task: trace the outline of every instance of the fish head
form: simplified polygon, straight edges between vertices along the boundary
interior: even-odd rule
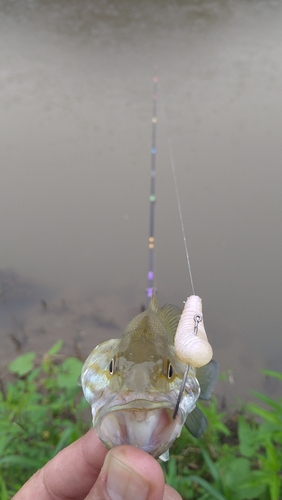
[[[96,347],[87,359],[83,367],[81,376],[83,391],[92,408],[94,430],[108,449],[121,444],[136,445],[157,458],[167,451],[175,439],[179,436],[188,414],[193,410],[200,393],[200,388],[193,367],[189,371],[184,391],[176,416],[174,413],[186,366],[177,358],[171,336],[155,303],[155,308],[151,307],[146,311],[140,314],[129,323],[121,339],[112,339]]]

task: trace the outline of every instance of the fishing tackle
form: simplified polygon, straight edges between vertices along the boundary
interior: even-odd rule
[[[153,102],[152,125],[152,133],[151,156],[150,181],[150,205],[149,228],[149,236],[148,241],[149,257],[148,269],[147,302],[148,307],[152,297],[154,290],[154,259],[155,237],[154,231],[155,221],[155,204],[156,200],[155,191],[156,165],[156,138],[157,116],[157,102],[158,96],[157,91],[158,77],[156,74],[153,78]]]
[[[123,444],[132,444],[163,460],[168,460],[170,446],[179,435],[184,424],[193,436],[200,437],[206,428],[206,417],[196,405],[198,398],[209,399],[217,378],[218,366],[211,358],[212,350],[208,342],[203,323],[201,299],[195,293],[190,269],[190,276],[193,295],[187,299],[183,312],[176,306],[167,304],[160,308],[157,301],[154,285],[154,272],[153,261],[155,242],[154,227],[156,160],[156,127],[157,119],[156,110],[158,77],[154,76],[152,133],[150,207],[148,283],[147,292],[148,308],[136,316],[127,326],[121,338],[108,340],[97,346],[87,358],[82,368],[81,383],[85,397],[91,406],[94,430],[107,448]],[[185,244],[188,267],[190,266],[187,245]],[[179,199],[177,194],[180,213],[182,217]],[[186,243],[184,229],[182,220],[182,229]]]
[[[212,358],[212,348],[208,341],[203,322],[202,307],[202,302],[201,298],[195,295],[195,292],[185,231],[181,206],[175,167],[169,135],[167,133],[167,138],[170,161],[173,177],[178,209],[188,268],[193,295],[188,298],[186,302],[176,331],[174,343],[177,355],[181,361],[187,365],[183,378],[173,416],[175,419],[182,396],[185,389],[185,385],[189,370],[190,365],[196,368],[206,365]],[[156,136],[157,114],[157,91],[158,77],[154,75],[153,102],[152,133],[151,165],[150,215],[149,234],[149,265],[148,276],[147,303],[148,305],[154,291],[153,284],[154,277],[153,264],[153,254],[155,245],[154,226],[155,204],[156,153]],[[198,327],[200,322],[202,323],[201,328]]]
[[[202,299],[194,294],[187,299],[176,331],[174,343],[178,357],[184,363],[190,364],[195,367],[198,368],[207,364],[212,358],[213,353],[212,348],[208,341],[204,325],[202,313]],[[201,321],[197,328],[197,335],[195,335],[195,328],[194,323],[197,316],[201,317]]]
[[[178,410],[182,397],[184,391],[187,378],[189,371],[190,365],[188,364],[187,363],[186,368],[184,374],[179,392],[178,398],[176,404],[173,415],[173,419],[175,419],[177,414]],[[194,317],[194,335],[196,336],[198,332],[198,326],[200,321],[202,321],[202,315],[200,314],[195,314]]]

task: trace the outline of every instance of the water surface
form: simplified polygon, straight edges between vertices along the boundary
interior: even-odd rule
[[[167,137],[171,140],[196,292],[203,298],[205,323],[216,357],[224,371],[231,369],[236,385],[218,388],[235,396],[248,397],[250,389],[263,389],[266,381],[258,372],[264,368],[281,370],[281,300],[282,278],[281,264],[282,114],[281,94],[282,88],[282,4],[278,1],[128,1],[10,1],[2,0],[0,4],[1,172],[0,203],[1,245],[1,270],[13,269],[22,280],[41,284],[30,301],[20,308],[17,294],[9,299],[10,311],[3,305],[1,362],[15,355],[9,333],[28,339],[23,348],[43,351],[61,336],[70,350],[76,337],[84,356],[102,339],[118,336],[145,300],[149,198],[152,78],[155,64],[159,66],[160,88],[157,154],[156,284],[160,303],[169,302],[180,305],[191,291],[170,168]]]

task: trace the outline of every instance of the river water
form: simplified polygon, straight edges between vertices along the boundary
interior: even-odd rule
[[[0,328],[2,365],[15,355],[15,344],[21,344],[23,352],[33,349],[43,353],[58,338],[64,338],[66,350],[72,351],[73,341],[84,357],[101,340],[119,335],[144,302],[146,285],[152,97],[152,79],[157,63],[160,83],[159,88],[157,141],[156,282],[160,304],[168,302],[180,305],[191,292],[169,158],[168,140],[172,148],[196,293],[202,297],[206,329],[222,371],[228,374],[227,380],[219,384],[217,391],[227,399],[249,398],[252,388],[275,393],[276,388],[259,372],[263,369],[281,370],[282,212],[282,134],[282,3],[277,0],[152,1],[68,0],[59,2],[42,0],[0,0],[1,173],[0,200],[2,296]]]

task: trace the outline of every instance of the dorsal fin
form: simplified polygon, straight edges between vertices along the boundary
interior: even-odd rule
[[[159,313],[159,307],[155,292],[153,292],[151,300],[149,306],[149,310],[151,310],[157,314]]]
[[[165,327],[172,339],[174,338],[176,331],[180,318],[182,312],[180,308],[176,306],[169,304],[165,304],[159,311],[158,316],[161,321]]]

